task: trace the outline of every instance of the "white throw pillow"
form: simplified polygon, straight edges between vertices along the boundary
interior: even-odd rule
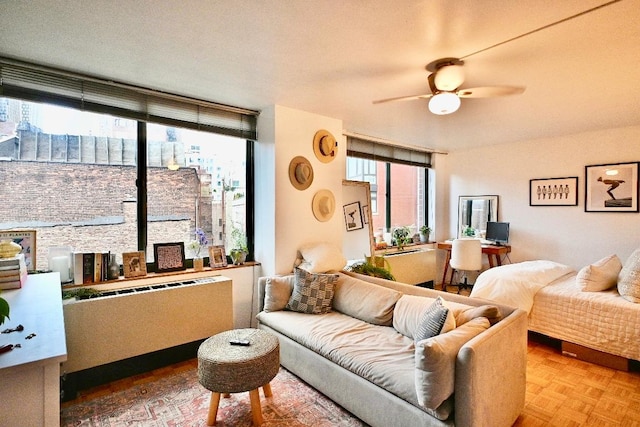
[[[618,291],[621,296],[627,300],[634,303],[640,303],[640,249],[636,249],[625,263],[619,274],[618,281]]]
[[[616,285],[619,274],[622,268],[622,264],[619,258],[615,254],[606,257],[594,263],[584,267],[577,273],[576,281],[582,291],[593,292],[603,291],[611,288]]]
[[[422,406],[433,410],[437,408],[453,393],[455,385],[455,368],[457,355],[462,346],[471,339],[489,328],[489,322],[486,318],[480,317],[471,320],[463,325],[448,332],[417,342],[415,349],[415,384],[418,402]]]
[[[302,246],[299,251],[302,256],[303,260],[298,267],[303,269],[312,273],[325,273],[331,271],[340,271],[346,266],[347,262],[346,258],[344,257],[340,248],[333,244],[324,242],[326,243],[315,243]]]
[[[291,296],[294,285],[294,275],[290,275],[286,276],[277,276],[266,278],[264,305],[264,311],[268,312],[284,310]]]
[[[342,313],[369,323],[377,325],[388,326],[392,324],[394,313],[394,308],[398,300],[402,296],[401,292],[370,283],[338,272],[338,280],[335,286],[335,291],[332,303],[334,309]]]

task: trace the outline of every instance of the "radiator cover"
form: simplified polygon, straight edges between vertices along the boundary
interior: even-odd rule
[[[62,372],[70,373],[164,349],[206,338],[219,332],[233,328],[232,280],[223,276],[195,277],[184,275],[161,279],[138,281],[137,287],[103,288],[103,296],[95,298],[66,302],[63,307],[68,357],[62,366]]]

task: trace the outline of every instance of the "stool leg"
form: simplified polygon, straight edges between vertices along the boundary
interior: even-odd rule
[[[249,392],[252,412],[253,425],[257,427],[261,425],[263,422],[259,393],[259,389],[254,389]]]
[[[208,413],[207,426],[214,426],[216,423],[217,413],[219,404],[220,396],[220,392],[211,392],[210,404]]]
[[[270,383],[268,383],[262,386],[264,395],[266,397],[272,397],[272,391],[270,385]]]

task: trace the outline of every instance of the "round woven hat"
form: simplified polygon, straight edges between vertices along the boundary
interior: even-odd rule
[[[308,188],[313,181],[313,169],[309,161],[304,156],[296,156],[291,161],[289,165],[289,178],[292,185],[299,190],[304,190]]]
[[[337,155],[337,143],[334,137],[331,133],[326,130],[320,130],[316,132],[314,137],[313,146],[314,152],[316,156],[321,162],[326,163],[331,162]]]
[[[325,222],[332,218],[335,208],[335,199],[333,193],[329,190],[324,189],[318,191],[314,196],[312,202],[312,210],[314,215],[317,220],[321,222]]]

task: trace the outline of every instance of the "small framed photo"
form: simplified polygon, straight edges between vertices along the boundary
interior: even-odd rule
[[[360,229],[364,227],[362,219],[362,215],[360,202],[354,202],[343,206],[344,214],[345,221],[346,231],[352,231]]]
[[[36,257],[37,253],[36,242],[36,230],[12,230],[8,231],[0,231],[0,240],[10,240],[20,245],[22,249],[20,253],[24,254],[25,263],[28,271],[33,271],[37,269]]]
[[[181,271],[186,270],[184,244],[184,242],[175,242],[173,243],[154,243],[154,253],[156,269],[156,272],[160,273],[162,272]]]
[[[578,206],[578,177],[563,177],[561,178],[556,178],[530,179],[530,206]]]
[[[224,245],[219,245],[217,246],[210,246],[209,249],[210,266],[213,268],[226,267],[227,265],[227,259]]]
[[[146,260],[144,251],[139,251],[135,252],[122,253],[123,263],[123,267],[124,277],[128,278],[146,276],[147,272],[146,264]]]
[[[585,212],[639,212],[638,203],[638,162],[629,162],[627,163],[593,165],[585,166]]]
[[[369,212],[369,206],[367,205],[363,205],[362,208],[362,215],[364,224],[368,224],[370,215]]]

